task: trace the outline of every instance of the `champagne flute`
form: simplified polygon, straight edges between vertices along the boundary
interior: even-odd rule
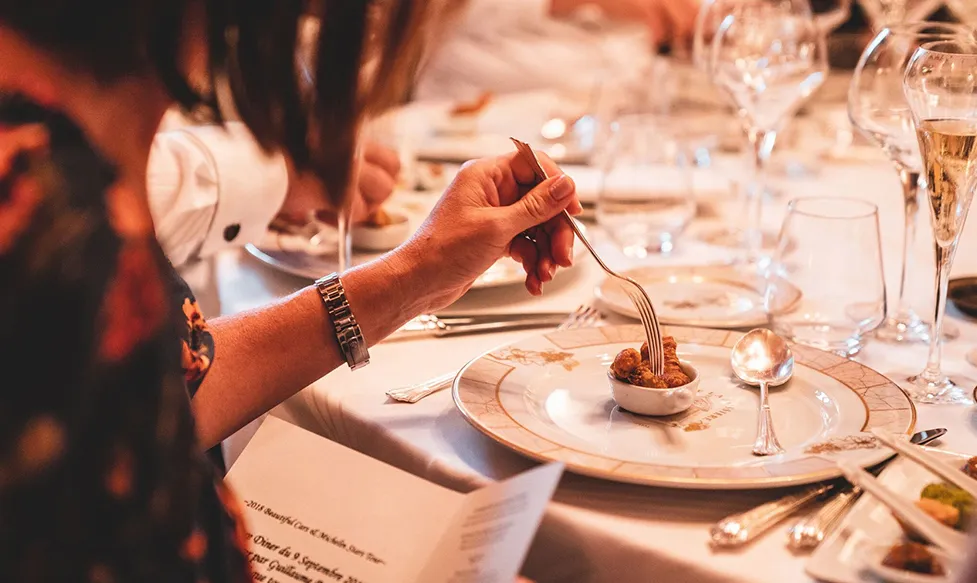
[[[901,88],[906,67],[917,48],[928,42],[959,39],[972,40],[973,31],[964,25],[949,23],[924,22],[891,25],[879,32],[863,53],[855,70],[850,88],[848,110],[853,125],[863,134],[881,148],[894,165],[902,184],[905,223],[901,278],[898,294],[890,312],[876,334],[880,340],[898,343],[929,342],[930,328],[906,302],[906,293],[913,278],[910,258],[914,248],[919,202],[919,194],[922,165],[916,133],[909,107]]]
[[[910,379],[910,393],[917,402],[944,404],[968,404],[972,402],[969,393],[972,388],[959,385],[942,371],[942,330],[946,306],[949,275],[961,232],[964,227],[977,184],[977,64],[977,43],[965,40],[944,41],[926,43],[916,50],[906,70],[903,87],[916,127],[928,193],[931,221],[934,233],[937,269],[935,322],[926,366],[922,373]]]
[[[712,42],[711,53],[711,69],[715,79],[736,105],[751,147],[754,176],[748,195],[747,263],[759,263],[762,240],[760,225],[763,195],[766,184],[765,167],[771,155],[778,131],[800,106],[824,81],[828,71],[826,44],[823,33],[817,25],[807,0],[781,0],[761,1],[749,0],[732,4]]]

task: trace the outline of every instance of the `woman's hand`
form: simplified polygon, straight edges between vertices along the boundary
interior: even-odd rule
[[[368,142],[364,145],[362,158],[359,162],[359,169],[355,196],[352,202],[352,219],[354,223],[362,221],[378,210],[394,192],[401,169],[400,159],[396,151],[373,142]],[[306,224],[312,213],[317,213],[321,221],[335,224],[335,210],[329,202],[321,182],[311,173],[297,173],[289,164],[289,190],[282,208],[279,213],[279,218],[291,224]]]
[[[535,178],[530,164],[514,153],[502,157],[469,162],[462,168],[428,218],[414,236],[390,258],[405,261],[420,302],[419,312],[437,310],[455,301],[469,289],[476,278],[504,256],[510,256],[522,263],[527,274],[525,286],[532,295],[540,295],[544,283],[551,281],[558,268],[571,266],[574,234],[561,214],[564,209],[577,215],[582,209],[576,196],[574,182],[547,158],[541,156],[541,162],[551,178],[532,189]],[[532,238],[523,234],[532,229]]]

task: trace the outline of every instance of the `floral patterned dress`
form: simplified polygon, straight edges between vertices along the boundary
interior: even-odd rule
[[[114,169],[97,154],[77,127],[64,116],[18,98],[0,97],[0,454],[0,582],[121,582],[235,583],[252,580],[245,549],[246,537],[235,503],[196,441],[188,394],[198,388],[213,358],[214,342],[193,299],[160,252],[150,225],[129,220],[124,206],[132,201],[116,183]]]

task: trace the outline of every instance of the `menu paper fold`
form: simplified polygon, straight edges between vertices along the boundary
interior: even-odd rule
[[[564,468],[559,462],[543,465],[512,478],[463,495],[431,483],[276,418],[268,416],[225,478],[243,505],[250,563],[258,583],[513,583]]]

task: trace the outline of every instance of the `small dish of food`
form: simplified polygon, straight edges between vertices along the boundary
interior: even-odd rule
[[[928,545],[928,541],[896,517],[907,539],[886,547],[881,547],[869,556],[868,569],[888,583],[932,583],[952,580],[953,560],[947,553],[937,547]],[[915,504],[921,510],[941,524],[960,532],[967,532],[972,523],[975,507],[975,499],[966,491],[954,485],[942,482],[933,482],[923,487]],[[972,457],[961,467],[961,471],[972,478],[977,478],[977,457]]]
[[[616,403],[624,409],[635,414],[651,416],[666,416],[680,413],[691,408],[698,392],[699,382],[699,372],[690,364],[679,359],[677,355],[677,344],[673,337],[665,337],[663,341],[665,352],[665,363],[664,374],[660,376],[654,374],[651,369],[647,342],[642,346],[640,351],[631,348],[621,351],[615,358],[608,372],[608,376],[613,397]]]
[[[954,564],[941,549],[915,542],[903,542],[890,546],[879,546],[866,557],[866,568],[877,577],[888,583],[939,583],[952,581]]]
[[[351,230],[353,246],[358,249],[369,251],[387,251],[393,249],[408,239],[411,233],[408,217],[398,213],[380,209],[372,214],[364,221],[354,225]]]

